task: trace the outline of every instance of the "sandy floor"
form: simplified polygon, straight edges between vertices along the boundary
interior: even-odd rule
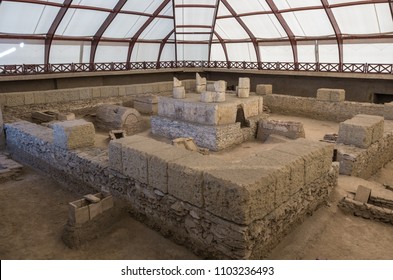
[[[72,250],[65,246],[61,240],[62,229],[67,219],[67,203],[80,197],[63,189],[59,184],[26,167],[23,174],[20,178],[0,184],[0,259],[194,259],[199,258],[183,247],[175,244],[128,216],[124,217],[115,224],[108,235],[95,239],[78,250]],[[379,194],[393,198],[393,192],[384,189],[382,183],[393,185],[393,161],[367,181],[355,177],[340,176],[338,187],[333,191],[329,205],[324,205],[309,217],[280,243],[269,255],[268,259],[393,259],[393,226],[345,214],[337,208],[337,202],[349,191],[354,191],[359,184],[372,188],[373,194]],[[300,118],[271,115],[273,119],[302,121],[305,127],[307,138],[318,140],[322,138],[324,134],[338,131],[338,123],[324,122]],[[234,154],[251,153],[256,143],[250,142],[233,149]],[[105,137],[101,137],[102,145],[105,145]]]

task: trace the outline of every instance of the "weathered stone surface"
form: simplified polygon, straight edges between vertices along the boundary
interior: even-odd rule
[[[214,102],[214,98],[213,98],[215,93],[211,91],[204,91],[206,92],[202,92],[201,95],[200,101],[206,103],[210,103]]]
[[[175,77],[173,79],[173,87],[179,87],[183,86],[181,81]]]
[[[257,139],[262,141],[266,141],[270,134],[275,134],[280,135],[292,139],[305,138],[305,132],[302,123],[298,122],[293,122],[289,121],[285,122],[284,121],[268,120],[264,120],[259,122],[257,135]]]
[[[207,87],[206,84],[201,84],[203,85],[197,85],[196,87],[196,91],[197,93],[201,93],[207,91]]]
[[[343,89],[333,89],[325,88],[321,88],[317,90],[317,100],[323,101],[338,102],[343,102],[345,99],[345,90]]]
[[[55,145],[64,149],[74,149],[78,148],[87,147],[94,145],[95,132],[94,125],[91,123],[81,119],[77,120],[73,120],[61,122],[57,123],[53,125],[54,141]]]
[[[70,113],[59,113],[57,114],[57,118],[59,121],[74,120],[75,120],[75,115],[76,114],[72,113],[68,112]]]
[[[196,73],[196,86],[198,86],[205,85],[205,87],[207,83],[206,78],[202,78],[199,73]]]
[[[220,81],[215,81],[214,84],[214,88],[215,92],[224,92],[226,91],[227,85],[226,81],[222,80],[218,80]]]
[[[226,98],[226,93],[224,92],[216,92],[213,94],[214,102],[218,103],[225,102]]]
[[[384,108],[383,113],[384,119],[389,120],[393,120],[393,102],[389,102],[391,103],[386,103],[384,104]]]
[[[341,123],[340,123],[337,142],[342,143],[348,145],[354,145],[360,148],[366,148],[377,141],[382,137],[384,129],[384,119],[383,117],[359,114],[352,118]]]
[[[158,112],[158,96],[154,95],[148,95],[144,96],[141,96],[134,98],[134,108],[139,112],[143,114],[157,114]]]
[[[246,77],[243,77],[239,78],[239,83],[238,85],[239,89],[250,89],[250,78]]]
[[[184,99],[186,95],[185,94],[185,89],[182,85],[181,87],[174,87],[173,90],[173,98],[178,99]]]
[[[368,203],[369,199],[371,195],[371,189],[363,186],[361,185],[359,185],[356,192],[354,200],[364,203]]]
[[[270,84],[258,84],[256,87],[256,93],[257,95],[261,95],[272,94],[272,85]]]
[[[248,88],[241,88],[239,87],[237,91],[239,99],[240,98],[248,98],[250,93],[250,89]]]

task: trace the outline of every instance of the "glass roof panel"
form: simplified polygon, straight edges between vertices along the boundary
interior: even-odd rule
[[[96,52],[95,61],[95,62],[99,63],[118,62],[122,62],[126,61],[128,50],[129,44],[123,44],[115,43],[117,44],[111,43],[103,42],[98,45]]]
[[[151,40],[158,39],[162,39],[166,37],[173,29],[174,28],[173,24],[173,20],[170,19],[156,18],[150,24],[142,33],[140,37],[142,39],[153,39]]]
[[[69,9],[66,14],[59,26],[56,32],[57,35],[72,36],[93,36],[97,31],[107,17],[109,13],[89,10]]]
[[[71,62],[75,63],[79,63],[83,62],[84,48],[90,48],[90,43],[86,42],[74,41],[53,41],[51,48],[50,57],[50,62],[53,64],[69,63]],[[86,54],[88,61],[89,57],[89,54]]]
[[[323,42],[319,42],[318,46],[319,62],[322,63],[339,63],[339,52],[338,48],[337,43]]]
[[[208,48],[209,48],[207,44],[178,44],[177,48],[178,56],[178,60],[193,61],[200,61],[207,60],[208,56]]]
[[[0,32],[7,33],[29,34],[33,34],[46,33],[50,27],[53,20],[57,14],[59,8],[55,7],[47,7],[43,5],[30,4],[26,3],[6,2],[2,2],[0,5]]]
[[[229,18],[227,19],[220,19],[216,21],[215,31],[223,38],[226,39],[242,39],[249,38],[249,37],[246,32],[234,18]]]
[[[216,43],[211,45],[211,58],[210,56],[211,61],[225,61],[226,59],[224,51],[222,45]]]
[[[242,17],[242,19],[254,35],[255,37],[260,38],[280,38],[287,37],[285,31],[274,15],[258,15],[256,16],[252,16]]]
[[[176,4],[202,4],[215,5],[216,1],[217,0],[175,0]]]
[[[390,10],[389,6],[386,2],[386,4],[376,4],[375,7],[379,26],[380,30],[381,33],[392,32],[393,32],[393,16]]]
[[[30,64],[43,64],[44,60],[44,45],[42,41],[25,40],[23,45],[19,44],[22,42],[19,40],[10,40],[0,40],[0,65]]]
[[[376,12],[374,5],[358,5],[360,6],[341,7],[332,9],[333,12],[342,34],[366,34],[379,33],[380,31],[378,20]]]
[[[176,32],[183,32],[192,33],[205,32],[209,32],[210,34],[211,28],[191,28],[177,27],[176,30]]]
[[[393,64],[393,44],[389,43],[380,43],[368,44],[367,42],[361,43],[353,43],[347,42],[349,43],[344,44],[344,63],[372,63],[389,64]]]
[[[298,54],[298,58],[299,62],[310,63],[314,63],[316,62],[315,43],[312,43],[308,44],[298,44],[297,46]]]
[[[158,7],[162,4],[163,0],[128,0],[124,6],[123,6],[122,10],[127,11],[132,11],[153,14]]]
[[[208,42],[210,39],[210,34],[177,34],[177,40],[184,41],[204,41]]]
[[[305,1],[293,0],[274,0],[274,1],[276,5],[279,10],[294,8],[305,7],[318,6],[322,6],[321,1],[319,0],[309,0]]]
[[[131,62],[142,62],[146,61],[147,62],[152,62],[157,61],[160,44],[139,43],[136,43],[131,56]]]
[[[282,14],[295,36],[323,36],[334,35],[334,31],[328,18],[324,10],[309,10],[305,11],[293,12],[284,13]]]
[[[197,9],[187,8],[177,8],[175,9],[176,19],[176,24],[179,25],[211,25],[212,23],[213,18],[215,9],[210,8],[206,9],[196,8]]]
[[[264,0],[245,0],[241,1],[235,0],[228,0],[228,2],[232,7],[238,14],[259,11],[270,11],[269,7]]]
[[[114,8],[118,1],[119,0],[80,0],[76,2],[80,5],[87,6],[106,8],[111,9],[113,9]],[[77,3],[72,3],[75,4]]]
[[[131,38],[143,25],[147,21],[148,17],[134,15],[124,14],[118,14],[106,30],[103,35],[103,37],[122,38]]]
[[[250,43],[232,43],[230,44],[226,44],[228,55],[230,61],[240,61],[253,62],[257,61],[254,46]]]
[[[224,5],[220,2],[218,10],[218,16],[222,16],[231,15],[230,11],[227,9],[225,5]]]
[[[293,54],[291,45],[286,44],[288,45],[261,45],[259,46],[260,50],[260,53],[262,57],[262,61],[267,62],[293,62]]]
[[[328,0],[329,4],[338,4],[345,3],[356,2],[354,1],[359,2],[366,2],[371,0]]]

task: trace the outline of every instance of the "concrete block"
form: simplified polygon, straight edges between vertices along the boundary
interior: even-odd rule
[[[168,147],[168,144],[161,142],[155,140],[150,138],[144,137],[140,142],[138,138],[130,140],[133,142],[127,141],[122,146],[122,154],[123,174],[140,182],[145,184],[149,184],[148,177],[148,156],[158,151]]]
[[[173,90],[173,98],[178,99],[184,99],[185,97],[185,90],[183,86],[181,87],[174,87]]]
[[[239,86],[237,93],[239,98],[248,98],[250,93],[250,89],[248,88],[240,88]]]
[[[357,201],[364,203],[368,203],[369,199],[371,195],[371,189],[363,186],[361,185],[359,185],[357,189],[356,194],[354,200]]]
[[[250,89],[250,78],[246,77],[241,77],[243,78],[239,78],[239,82],[238,85],[239,89],[241,88],[246,89]]]
[[[272,94],[272,85],[270,84],[258,84],[256,87],[256,94],[259,95],[263,95]]]
[[[353,145],[360,148],[366,148],[377,141],[383,136],[384,122],[384,118],[379,116],[365,115],[360,114],[350,119],[340,123],[337,142],[342,143],[348,145]]]
[[[242,225],[249,225],[253,220],[261,219],[274,210],[275,206],[275,185],[276,179],[272,174],[272,169],[256,168],[251,168],[235,166],[231,169],[228,168],[228,163],[226,168],[219,168],[205,172],[204,177],[204,200],[206,210],[217,216]]]
[[[73,149],[91,146],[95,145],[94,144],[95,132],[94,125],[91,123],[81,119],[77,120],[73,120],[61,122],[57,123],[53,125],[54,139],[54,143],[55,145],[64,149]]]
[[[169,145],[167,147],[148,155],[148,181],[151,186],[163,192],[164,193],[168,193],[168,163],[174,160],[188,156],[189,156],[191,152],[184,149],[182,149]]]
[[[32,92],[26,92],[25,95],[25,105],[27,105],[34,104],[35,102],[34,97],[34,93]]]
[[[69,207],[68,218],[70,223],[74,225],[75,224],[82,224],[90,220],[90,215],[88,206],[88,202],[84,199],[79,199],[81,200],[74,201],[69,203]]]
[[[90,88],[83,88],[79,90],[79,99],[82,100],[87,100],[92,98],[92,89]]]
[[[210,91],[206,91],[201,93],[200,101],[202,102],[209,103],[214,102],[214,97],[213,97],[215,93],[215,92]]]
[[[34,92],[34,103],[37,104],[42,104],[46,103],[45,96],[46,95],[45,92]]]
[[[383,113],[384,119],[389,120],[393,120],[393,102],[389,102],[391,103],[385,103],[384,106],[384,115]]]
[[[225,102],[226,93],[224,92],[215,92],[213,95],[214,102],[218,102],[217,103],[221,102]]]
[[[25,104],[25,95],[22,93],[10,93],[6,94],[6,104],[4,105],[11,107],[17,106],[21,106]]]
[[[227,87],[227,85],[226,81],[222,80],[220,80],[215,82],[214,83],[214,91],[217,92],[225,92]]]
[[[218,166],[223,166],[225,162],[209,156],[204,156],[198,153],[192,153],[191,151],[189,156],[174,160],[168,163],[168,193],[180,199],[198,207],[203,207],[204,202],[203,195],[204,184],[203,183],[203,173],[212,168],[216,168]]]

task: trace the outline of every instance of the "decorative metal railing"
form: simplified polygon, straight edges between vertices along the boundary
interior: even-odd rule
[[[158,69],[195,68],[237,69],[250,70],[290,71],[327,72],[361,73],[384,74],[393,74],[393,64],[378,64],[356,63],[346,63],[341,65],[337,63],[305,63],[277,62],[265,62],[259,63],[255,62],[233,61],[173,61],[151,62],[141,62],[119,63],[112,62],[110,63],[96,63],[92,64],[86,63],[50,64],[47,65],[41,64],[5,65],[0,65],[0,76],[13,75],[30,75],[37,74],[60,73],[85,72],[120,71]]]

